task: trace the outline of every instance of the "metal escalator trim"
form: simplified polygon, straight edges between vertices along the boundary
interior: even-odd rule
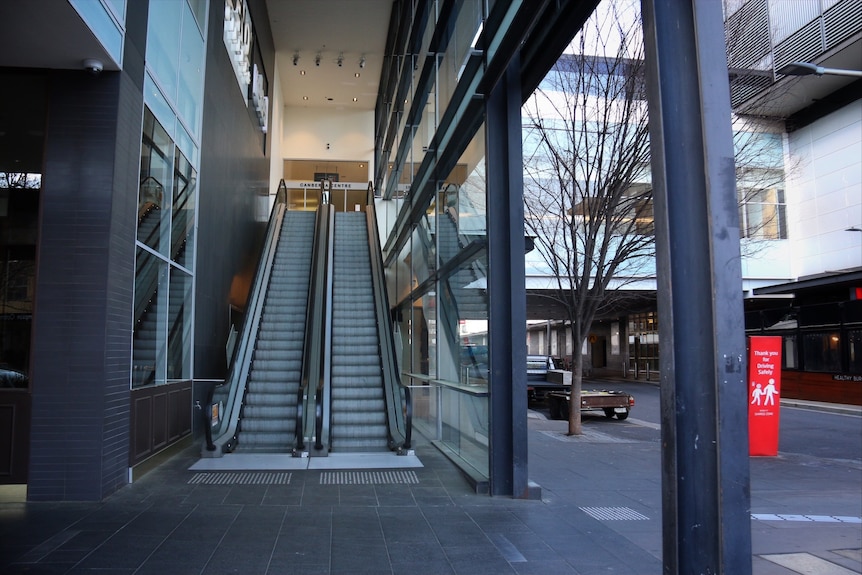
[[[310,437],[314,436],[314,449],[323,454],[328,453],[330,434],[330,394],[331,390],[330,355],[332,332],[332,300],[334,271],[333,265],[335,209],[327,204],[320,207],[324,212],[325,228],[319,232],[322,242],[322,251],[315,259],[315,265],[321,269],[316,270],[322,282],[322,292],[315,288],[315,300],[319,307],[319,313],[310,326],[318,334],[314,340],[313,354],[307,358],[315,375],[309,382],[308,405],[306,413],[309,428],[305,433]]]
[[[383,379],[390,448],[399,450],[411,448],[412,432],[412,397],[407,386],[403,385],[400,379],[392,327],[392,323],[386,286],[383,258],[376,218],[373,189],[369,186],[366,214],[367,233],[374,293],[375,314],[379,334],[381,362],[383,370]]]
[[[242,327],[241,335],[232,359],[230,372],[223,385],[228,386],[227,399],[224,404],[226,411],[219,424],[218,435],[213,438],[212,444],[207,444],[204,451],[220,456],[235,446],[240,411],[254,347],[254,339],[258,331],[266,288],[268,284],[273,260],[281,233],[286,207],[283,195],[280,200],[274,204],[267,230],[266,239],[255,274],[251,290],[249,303]],[[205,425],[209,426],[210,422],[208,417]]]

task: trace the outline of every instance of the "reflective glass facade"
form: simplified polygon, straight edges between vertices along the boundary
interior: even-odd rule
[[[202,117],[205,43],[203,32],[205,24],[199,20],[204,13],[205,4],[182,2],[153,2],[149,4],[145,90],[138,199],[132,380],[132,388],[192,378],[193,323],[193,288],[199,147]]]

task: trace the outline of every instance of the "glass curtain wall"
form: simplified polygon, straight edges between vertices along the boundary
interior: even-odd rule
[[[391,216],[386,225],[392,236],[404,236],[387,255],[387,272],[396,320],[395,333],[401,337],[401,373],[414,389],[414,425],[460,461],[462,466],[487,478],[489,471],[489,372],[487,270],[487,201],[484,130],[474,117],[447,117],[447,107],[461,107],[465,97],[457,88],[475,53],[475,40],[487,16],[488,2],[476,0],[464,2],[458,13],[441,15],[437,1],[427,3],[428,13],[415,12],[409,15],[415,36],[406,33],[403,42],[389,57],[390,93],[381,95],[378,106],[378,129],[390,130],[378,136],[378,166],[385,166],[375,186],[400,209],[378,210]],[[440,133],[466,125],[474,126],[460,147],[448,146]]]
[[[139,180],[132,379],[133,388],[192,378],[193,275],[195,248],[195,222],[198,197],[197,178],[203,95],[206,1],[196,0],[190,4],[186,2],[150,2],[149,11],[140,176]]]

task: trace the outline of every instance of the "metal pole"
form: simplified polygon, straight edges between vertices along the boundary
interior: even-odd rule
[[[495,262],[488,267],[490,362],[490,489],[492,495],[507,495],[517,497],[529,497],[527,458],[527,421],[526,366],[526,327],[525,254],[521,128],[520,57],[514,56],[500,82],[496,84],[487,98],[485,130],[488,202],[487,214],[488,244],[488,260]]]
[[[735,176],[722,4],[713,0],[642,0],[647,71],[656,226],[659,327],[662,350],[660,362],[662,437],[663,555],[664,574],[708,573],[734,575],[751,575],[751,540],[744,325]]]

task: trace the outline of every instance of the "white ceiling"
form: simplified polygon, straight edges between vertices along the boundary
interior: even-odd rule
[[[266,0],[277,56],[277,63],[285,106],[329,108],[335,110],[374,110],[392,6],[392,0]],[[360,69],[359,60],[365,56],[365,67]],[[298,65],[293,65],[293,55],[298,55]],[[318,53],[321,57],[319,66],[314,63]],[[343,55],[342,66],[338,66],[339,55]]]

